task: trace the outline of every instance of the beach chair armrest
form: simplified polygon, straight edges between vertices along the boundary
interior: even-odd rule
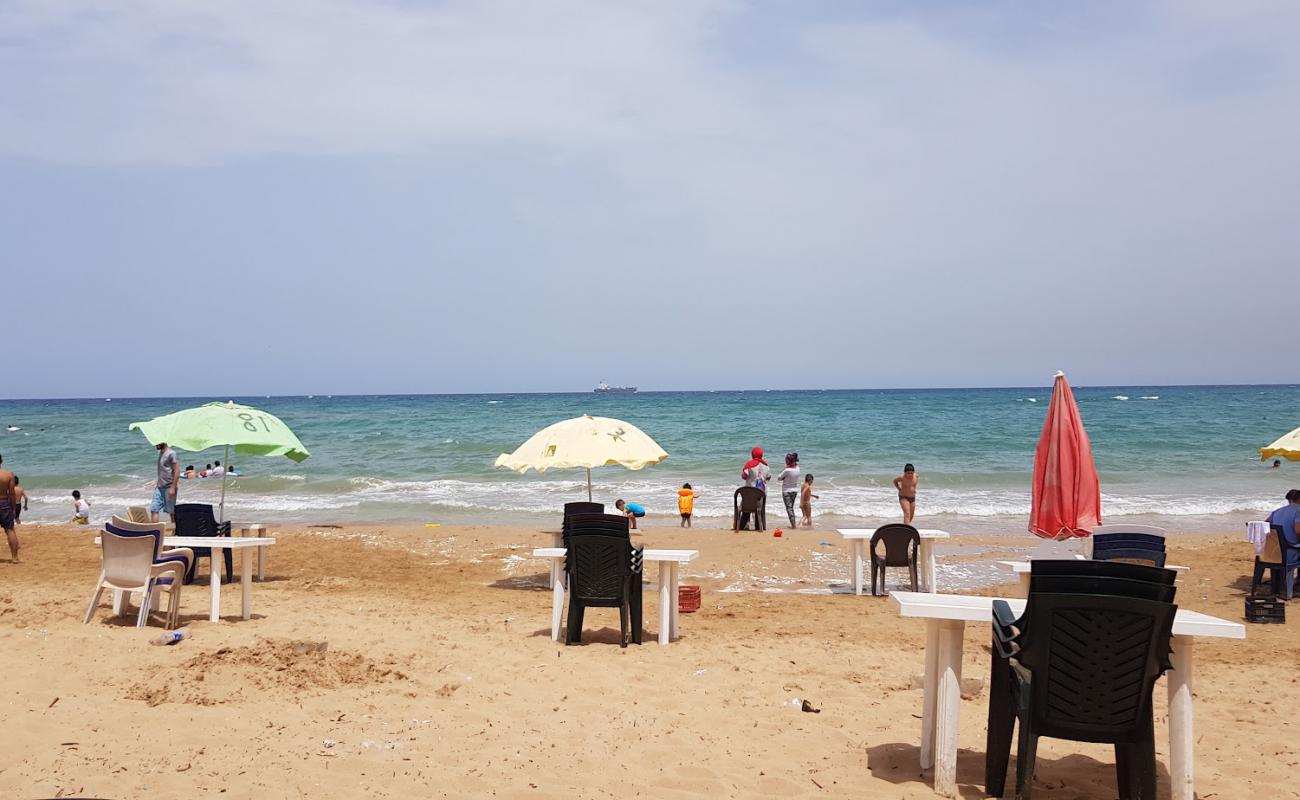
[[[993,643],[999,655],[1003,658],[1009,658],[1019,652],[1019,647],[1015,640],[1018,634],[1015,629],[1017,620],[1009,605],[1004,601],[998,600],[993,603],[992,609],[993,621]]]
[[[227,521],[218,524],[217,529],[217,536],[231,536],[231,522]]]

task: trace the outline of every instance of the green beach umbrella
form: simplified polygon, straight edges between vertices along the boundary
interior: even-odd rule
[[[228,467],[231,448],[239,455],[269,456],[282,455],[296,462],[304,461],[310,454],[289,427],[274,415],[250,406],[239,405],[231,401],[224,403],[216,402],[131,424],[129,430],[140,430],[151,444],[165,443],[183,450],[197,451],[224,446]],[[224,503],[227,473],[223,473],[220,517],[224,520]]]

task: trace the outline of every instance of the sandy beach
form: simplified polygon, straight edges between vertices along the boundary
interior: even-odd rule
[[[80,623],[100,561],[92,529],[24,528],[21,564],[0,564],[0,661],[6,677],[0,720],[8,751],[0,770],[0,796],[175,797],[224,793],[236,797],[657,797],[854,796],[921,799],[935,796],[917,762],[924,625],[897,617],[887,599],[824,593],[847,570],[848,550],[832,531],[802,531],[782,537],[714,530],[649,529],[638,538],[658,546],[699,548],[703,556],[684,570],[683,581],[702,586],[703,608],[682,616],[682,639],[658,646],[653,572],[646,586],[646,645],[618,648],[616,613],[593,609],[581,647],[551,642],[545,564],[529,555],[550,538],[534,528],[423,526],[316,528],[278,527],[265,581],[253,587],[254,619],[239,620],[239,584],[223,586],[223,622],[209,624],[206,578],[183,591],[182,618],[193,637],[173,647],[150,647],[160,623],[140,631],[103,604],[90,625]],[[1300,642],[1292,625],[1249,627],[1246,641],[1203,640],[1196,655],[1197,788],[1200,798],[1298,797],[1300,680],[1285,671],[1300,662]],[[1170,539],[1171,560],[1192,567],[1179,592],[1179,605],[1238,621],[1249,568],[1249,544],[1227,534],[1178,536]],[[1109,747],[1043,740],[1035,797],[1066,800],[1115,797],[1113,757]],[[982,797],[986,693],[979,688],[963,702],[958,778],[963,797]],[[1033,543],[1006,537],[957,537],[941,558],[941,574],[1022,551]],[[967,627],[965,677],[987,677],[987,628]],[[1155,692],[1162,797],[1168,793],[1167,733],[1163,689]],[[822,713],[803,713],[793,701],[805,698]],[[324,653],[294,643],[324,641]],[[1009,595],[1010,583],[984,590]]]

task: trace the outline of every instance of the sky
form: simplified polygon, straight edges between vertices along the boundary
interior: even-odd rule
[[[601,380],[655,389],[1048,386],[1059,368],[1077,385],[1288,382],[1295,379],[1300,183],[1300,4],[1283,0],[1136,2],[549,2],[8,0],[0,6],[0,324],[9,366],[0,397],[176,396],[338,393],[585,391]]]

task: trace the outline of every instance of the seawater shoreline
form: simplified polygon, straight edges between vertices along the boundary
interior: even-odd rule
[[[232,398],[264,408],[288,423],[313,453],[306,462],[234,456],[244,476],[231,482],[227,504],[231,516],[279,521],[543,523],[567,501],[585,498],[585,477],[578,471],[520,475],[494,469],[493,462],[547,424],[586,412],[625,419],[651,434],[669,454],[668,461],[635,473],[610,466],[593,471],[597,499],[639,501],[657,515],[675,518],[675,490],[688,481],[701,493],[696,507],[701,519],[726,524],[741,465],[754,445],[763,445],[774,468],[788,451],[799,451],[802,470],[817,475],[815,513],[833,525],[876,524],[899,515],[891,481],[905,462],[916,463],[921,475],[919,513],[952,530],[1019,529],[1028,514],[1033,452],[1051,388],[706,392],[648,392],[635,395],[535,394]],[[1101,479],[1103,517],[1197,530],[1231,529],[1276,507],[1287,490],[1300,484],[1300,468],[1266,469],[1256,449],[1292,427],[1300,416],[1300,387],[1278,385],[1211,387],[1075,387]],[[115,399],[111,401],[0,401],[0,423],[20,430],[0,432],[0,452],[31,494],[31,522],[63,522],[71,514],[69,492],[79,488],[99,514],[146,502],[151,494],[154,453],[139,434],[128,431],[128,424],[195,405],[205,398]],[[219,481],[198,480],[182,483],[181,501],[218,502]],[[177,455],[199,467],[225,456],[216,450]],[[780,498],[772,497],[768,509],[780,514]]]

